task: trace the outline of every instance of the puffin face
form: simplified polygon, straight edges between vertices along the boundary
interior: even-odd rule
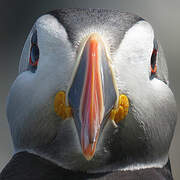
[[[169,147],[173,136],[176,119],[176,104],[172,93],[168,85],[168,79],[167,68],[163,52],[160,43],[155,37],[154,32],[150,24],[138,16],[111,10],[89,9],[61,9],[49,13],[39,18],[34,25],[25,43],[21,57],[19,68],[19,73],[10,91],[7,104],[7,115],[11,130],[15,151],[28,151],[39,155],[54,162],[60,166],[68,169],[92,172],[101,172],[110,169],[136,169],[150,167],[160,167],[167,163]]]

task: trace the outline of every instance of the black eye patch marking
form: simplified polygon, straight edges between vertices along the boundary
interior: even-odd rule
[[[158,49],[158,45],[156,40],[154,40],[154,46],[153,51],[151,57],[151,78],[152,78],[156,75],[157,71],[157,57]]]
[[[28,70],[29,70],[34,73],[35,73],[38,65],[39,57],[39,51],[38,42],[37,35],[37,31],[35,31],[32,36],[31,39],[31,45],[30,52],[29,61]]]

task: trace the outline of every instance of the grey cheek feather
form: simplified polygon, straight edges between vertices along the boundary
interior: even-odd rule
[[[133,113],[135,117],[138,121],[143,123],[145,135],[147,139],[147,143],[149,150],[147,151],[151,154],[152,158],[156,158],[164,155],[167,154],[173,134],[176,121],[176,105],[173,94],[172,93],[168,86],[163,83],[162,81],[155,79],[146,87],[148,88],[141,90],[135,92],[140,92],[139,94],[131,92],[132,101],[134,105],[134,108],[135,112]]]
[[[159,46],[158,44],[158,55],[157,59],[158,57],[157,64],[158,69],[157,76],[158,78],[166,83],[168,84],[166,85],[169,85],[168,74],[168,70],[166,62],[166,58],[165,57],[164,52],[160,43],[161,42],[158,42]]]
[[[36,26],[34,25],[32,28],[32,29],[27,38],[24,45],[20,59],[19,66],[19,74],[27,70],[28,65],[29,63],[29,59],[31,44],[31,38],[33,34],[33,33],[35,30]]]
[[[52,94],[45,96],[49,94],[44,93],[44,97],[36,92],[35,91],[34,86],[31,86],[34,77],[30,74],[32,72],[25,72],[20,74],[14,83],[10,91],[7,104],[7,115],[11,129],[14,144],[16,149],[32,148],[41,144],[49,142],[53,139],[56,134],[57,118],[53,110],[53,103]],[[24,84],[25,80],[28,83]]]

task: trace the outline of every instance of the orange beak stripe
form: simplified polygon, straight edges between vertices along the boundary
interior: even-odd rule
[[[97,142],[99,134],[100,129],[100,125],[103,119],[104,113],[104,105],[103,94],[101,76],[101,64],[100,53],[99,53],[101,49],[102,43],[101,39],[95,34],[94,34],[92,35],[91,35],[86,43],[85,48],[87,48],[87,64],[86,75],[84,84],[83,89],[83,93],[81,98],[80,113],[81,120],[82,124],[81,131],[81,144],[83,153],[86,159],[89,160],[92,158],[95,152]]]

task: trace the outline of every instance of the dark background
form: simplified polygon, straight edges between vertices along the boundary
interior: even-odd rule
[[[5,110],[6,99],[8,91],[18,72],[18,63],[25,40],[33,24],[38,17],[49,10],[65,7],[86,7],[119,9],[124,12],[132,12],[144,18],[152,24],[156,33],[160,40],[165,52],[169,69],[170,86],[175,95],[179,107],[180,103],[180,81],[179,83],[180,75],[180,59],[179,61],[180,53],[180,0],[112,0],[48,0],[39,0],[34,1],[30,0],[0,0],[0,170],[4,167],[12,155],[13,151],[12,143],[8,127]],[[170,151],[170,156],[175,180],[180,180],[180,144],[179,140],[180,134],[180,124],[178,121],[175,134]]]

